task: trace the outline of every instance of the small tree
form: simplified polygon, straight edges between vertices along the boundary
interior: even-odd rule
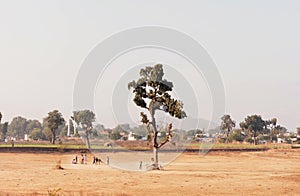
[[[140,70],[140,77],[137,81],[133,81],[128,84],[128,90],[132,89],[135,96],[133,100],[136,105],[147,110],[149,113],[151,118],[151,122],[145,113],[141,112],[141,122],[147,126],[148,132],[148,141],[151,141],[154,157],[153,169],[159,169],[158,160],[158,149],[160,148],[168,142],[169,142],[172,136],[171,134],[172,124],[169,124],[168,129],[165,140],[160,143],[158,141],[158,133],[156,121],[155,116],[155,112],[159,110],[168,113],[172,116],[181,119],[187,116],[183,109],[183,104],[181,101],[173,99],[169,93],[171,92],[173,87],[173,83],[163,79],[164,72],[163,71],[163,67],[160,63],[152,67],[148,66]]]
[[[245,138],[245,136],[240,129],[235,129],[237,130],[232,130],[232,132],[229,137],[228,139],[230,142],[235,141],[239,142],[243,142]]]
[[[45,135],[44,137],[42,130],[38,128],[34,128],[31,132],[29,137],[34,140],[40,140],[44,139]]]
[[[73,116],[71,117],[76,123],[79,127],[81,125],[85,132],[85,136],[88,148],[90,149],[90,145],[89,136],[92,132],[93,126],[93,124],[91,123],[95,122],[95,116],[94,112],[93,112],[89,110],[84,110],[80,111],[75,111],[73,112]]]
[[[51,139],[51,143],[54,144],[55,144],[56,136],[56,131],[58,130],[59,126],[64,125],[65,121],[61,114],[58,110],[54,110],[54,111],[48,113],[48,116],[44,119],[46,126],[50,129],[52,137]]]
[[[232,130],[235,126],[236,122],[231,119],[230,115],[226,114],[221,118],[222,121],[220,126],[221,130],[225,131],[226,137],[226,143],[228,144],[229,135]]]
[[[244,122],[241,122],[240,124],[240,128],[241,126],[242,130],[246,130],[250,135],[253,139],[255,146],[257,143],[256,139],[258,135],[262,133],[265,127],[265,121],[260,117],[262,116],[257,115],[253,115],[251,116],[247,116],[247,118],[245,118]]]
[[[268,133],[269,135],[269,139],[271,143],[273,139],[276,136],[277,132],[276,126],[277,124],[277,119],[275,118],[270,119],[272,120],[266,120],[265,123],[265,133]]]
[[[122,137],[119,131],[117,130],[113,130],[111,134],[109,136],[110,139],[113,140],[118,140]]]

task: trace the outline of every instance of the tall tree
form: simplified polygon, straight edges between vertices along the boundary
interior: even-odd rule
[[[8,129],[8,122],[6,122],[0,126],[1,131],[0,135],[1,133],[1,140],[5,140]]]
[[[159,64],[152,67],[147,65],[144,69],[140,69],[140,77],[137,81],[133,81],[128,84],[128,90],[132,89],[135,96],[133,100],[136,105],[148,111],[150,115],[151,120],[152,121],[148,120],[147,114],[141,112],[141,122],[147,126],[148,132],[148,137],[152,144],[152,146],[154,157],[153,169],[159,169],[158,160],[158,150],[164,145],[169,142],[172,136],[171,133],[172,123],[169,124],[168,129],[165,140],[160,143],[158,141],[158,133],[156,121],[155,116],[155,112],[159,110],[168,113],[172,116],[181,119],[187,116],[183,109],[183,104],[182,102],[171,97],[170,93],[173,88],[173,83],[163,79],[164,74],[163,69],[163,65]]]
[[[221,130],[225,131],[226,137],[226,143],[228,143],[228,141],[229,135],[232,130],[235,126],[236,125],[235,121],[231,119],[230,115],[226,114],[224,115],[223,115],[221,119],[222,121],[221,120],[221,124],[220,126]]]
[[[265,122],[265,128],[267,133],[269,134],[270,141],[271,143],[276,134],[278,134],[278,127],[275,125],[277,125],[277,119],[275,118],[271,118],[273,119],[267,120]],[[277,127],[277,129],[275,128]]]
[[[25,132],[26,134],[27,119],[20,116],[16,117],[15,116],[9,125],[8,130],[8,135],[13,136],[11,137],[16,137],[18,139],[23,139],[24,137]]]
[[[300,137],[300,127],[298,127],[297,129],[297,133]]]
[[[56,132],[61,125],[64,125],[65,121],[61,114],[58,110],[54,110],[54,111],[48,113],[48,115],[44,120],[46,127],[48,127],[50,129],[52,138],[51,139],[51,143],[54,144],[55,144],[56,136]]]
[[[240,127],[243,128],[241,129],[247,131],[253,139],[256,146],[257,142],[256,140],[258,135],[262,133],[265,127],[265,122],[261,117],[260,115],[250,115],[252,116],[247,116],[244,121],[240,123]]]
[[[93,126],[93,122],[95,122],[95,115],[93,111],[87,110],[84,110],[80,111],[73,111],[73,117],[71,117],[76,123],[77,125],[82,127],[82,128],[85,132],[85,136],[87,144],[87,146],[90,150],[90,144],[89,137],[92,132]]]

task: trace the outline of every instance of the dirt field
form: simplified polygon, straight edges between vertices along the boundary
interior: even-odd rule
[[[168,166],[166,166],[164,171],[138,172],[132,172],[113,169],[105,165],[91,165],[92,155],[88,155],[88,165],[83,165],[79,164],[75,165],[70,163],[75,154],[52,154],[0,153],[0,195],[47,195],[49,191],[61,189],[58,193],[66,195],[187,195],[300,195],[300,150],[271,150],[264,152],[244,152],[240,153],[216,152],[201,157],[196,154],[183,154]],[[56,161],[61,159],[63,170],[55,169]]]

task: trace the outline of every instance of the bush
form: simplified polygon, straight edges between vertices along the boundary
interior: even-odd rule
[[[32,130],[29,137],[34,140],[43,140],[45,137],[41,129],[36,128]]]
[[[120,132],[116,131],[113,131],[110,135],[110,139],[115,140],[117,140],[121,138]]]
[[[235,141],[242,142],[244,141],[245,137],[242,135],[240,130],[235,130],[231,135],[230,133],[229,139],[228,137],[229,142]]]
[[[251,137],[247,137],[246,139],[245,137],[245,142],[247,142],[251,144],[255,142],[254,141]]]

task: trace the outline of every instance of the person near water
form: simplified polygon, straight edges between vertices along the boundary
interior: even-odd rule
[[[106,161],[107,165],[109,165],[110,159],[108,155],[107,156],[107,160]]]
[[[76,159],[75,157],[72,161],[72,164],[77,164]]]

